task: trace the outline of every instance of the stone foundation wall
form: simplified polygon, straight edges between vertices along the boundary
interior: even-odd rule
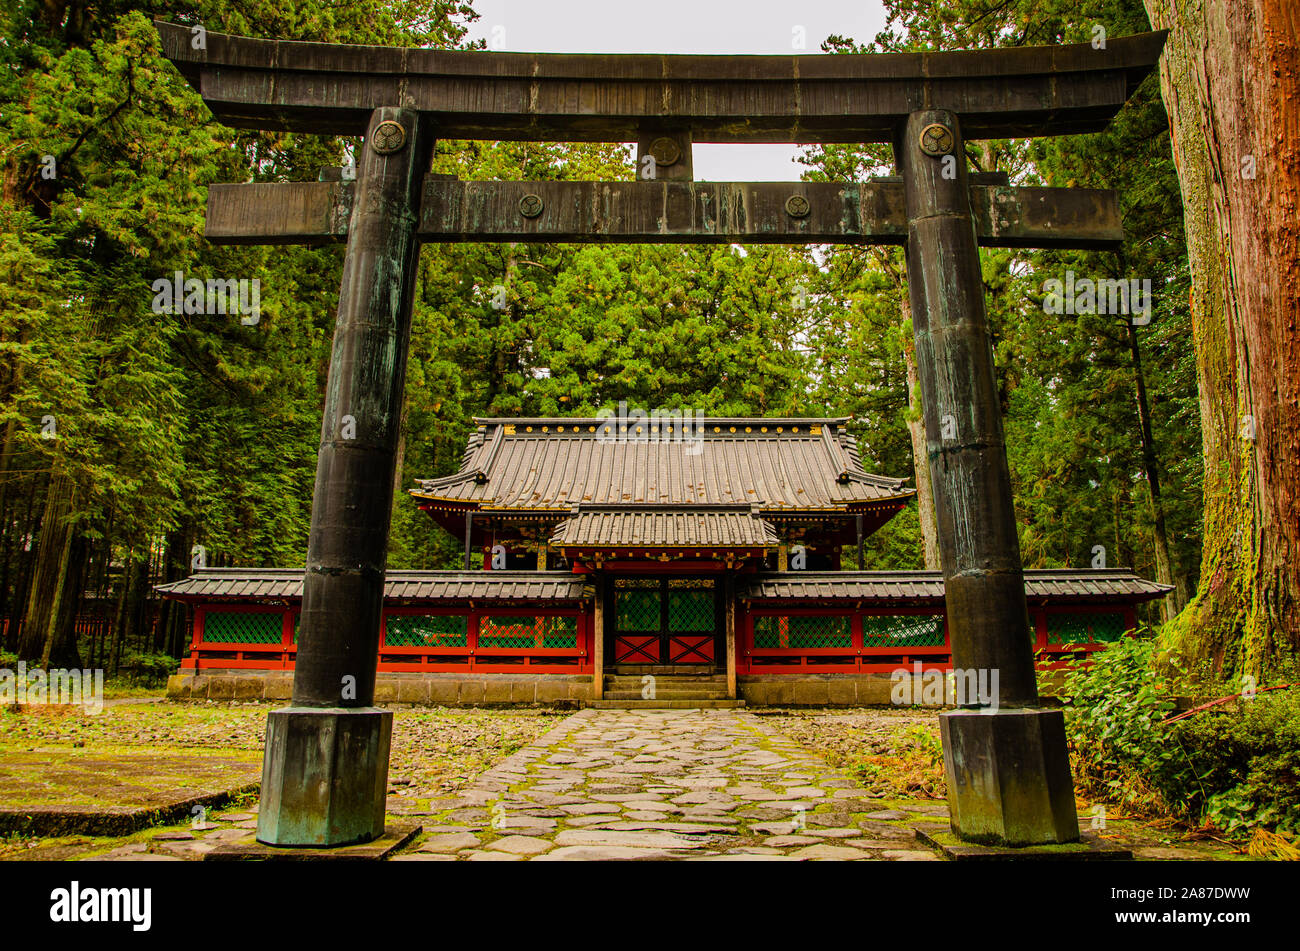
[[[403,673],[379,672],[375,700],[379,704],[470,706],[544,705],[575,706],[592,698],[592,678],[587,675],[551,674],[511,674]],[[889,673],[866,674],[799,674],[740,675],[737,679],[738,698],[753,707],[771,706],[820,707],[890,706],[894,683]],[[289,701],[292,687],[292,671],[206,670],[198,672],[184,671],[168,679],[167,697],[182,699]],[[914,697],[922,698],[922,683],[915,681]],[[1045,678],[1044,695],[1051,696],[1050,675]]]
[[[812,674],[742,675],[737,678],[737,694],[750,706],[891,706],[892,682],[888,673],[872,674]]]
[[[378,672],[374,700],[380,705],[399,704],[463,706],[499,706],[532,704],[574,706],[592,696],[592,678],[587,675],[551,674],[483,674],[472,676],[454,673],[408,673]],[[244,700],[289,701],[292,691],[292,671],[222,670],[204,670],[197,672],[184,670],[168,679],[167,696],[174,699]]]
[[[750,706],[836,707],[873,706],[897,706],[893,701],[895,682],[890,673],[864,674],[740,675],[737,680],[737,694]],[[1063,671],[1042,671],[1039,680],[1040,695],[1045,705],[1057,705],[1055,698],[1060,688]],[[910,695],[914,700],[912,705],[942,709],[949,704],[928,702],[927,683],[913,676]]]

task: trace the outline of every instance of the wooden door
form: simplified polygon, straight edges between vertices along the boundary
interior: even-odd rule
[[[724,656],[722,587],[716,577],[631,576],[613,579],[607,591],[606,622],[607,663],[622,665],[717,665]]]

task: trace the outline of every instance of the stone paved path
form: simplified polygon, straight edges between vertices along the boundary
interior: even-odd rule
[[[478,777],[465,789],[430,801],[401,777],[393,780],[387,805],[391,823],[419,822],[425,831],[392,861],[484,861],[633,859],[779,861],[819,860],[940,861],[914,837],[913,826],[928,822],[941,831],[948,829],[947,805],[933,800],[873,798],[846,773],[827,764],[813,749],[781,733],[769,718],[742,711],[663,710],[657,711],[584,710],[559,722],[553,729]],[[256,804],[239,811],[216,811],[185,827],[161,830],[122,843],[106,852],[73,842],[31,849],[29,858],[145,861],[198,860],[224,842],[248,841],[256,827]],[[1132,846],[1137,859],[1181,860],[1229,857],[1182,843],[1176,848],[1145,835],[1127,842],[1124,833],[1112,837]]]
[[[437,800],[425,810],[402,810],[421,819],[427,833],[395,861],[488,861],[623,859],[752,860],[938,860],[937,856],[915,840],[910,825],[926,820],[947,828],[947,809],[943,803],[914,802],[901,811],[864,798],[858,784],[813,753],[746,712],[691,710],[585,710],[565,719],[548,733],[483,774],[453,801]]]

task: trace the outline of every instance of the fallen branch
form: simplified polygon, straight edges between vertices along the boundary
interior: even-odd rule
[[[1191,709],[1175,716],[1169,717],[1160,722],[1164,724],[1169,724],[1189,717],[1195,714],[1244,696],[1245,691],[1229,695],[1216,699]],[[1290,683],[1262,688],[1254,693],[1260,693],[1300,686],[1300,683]]]

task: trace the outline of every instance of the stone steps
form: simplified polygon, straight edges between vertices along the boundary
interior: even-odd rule
[[[697,675],[655,675],[653,701],[724,701],[729,699],[725,675]],[[612,675],[606,675],[604,682],[603,699],[615,701],[632,701],[645,700],[644,692],[645,686],[640,677]]]
[[[645,666],[642,672],[631,672],[636,669],[624,665],[605,675],[602,702],[620,704],[636,704],[627,708],[681,707],[720,708],[714,704],[736,704],[728,695],[727,675],[718,673],[711,668],[694,666],[660,667]],[[643,682],[645,676],[654,676],[654,699],[645,699],[643,692],[646,686]]]
[[[725,688],[720,690],[685,690],[659,687],[655,692],[654,699],[671,700],[723,700],[728,699]],[[604,699],[617,700],[637,700],[644,699],[641,688],[625,690],[604,690]]]
[[[718,682],[695,682],[664,678],[659,678],[652,683],[656,692],[673,690],[702,695],[720,694],[725,696],[727,689],[726,681]],[[637,680],[614,680],[606,678],[603,688],[607,691],[633,691],[639,694],[648,686]]]
[[[654,676],[657,682],[679,684],[726,684],[727,678],[725,674],[703,675],[662,675],[648,675]],[[627,675],[605,674],[605,683],[624,686],[641,685],[643,675]]]
[[[718,676],[717,669],[711,665],[648,665],[618,664],[609,669],[613,676],[639,677],[648,674],[658,676]]]
[[[725,699],[658,699],[652,700],[630,699],[604,699],[583,701],[583,706],[596,709],[627,709],[631,710],[646,709],[737,709],[745,707],[745,701]]]

